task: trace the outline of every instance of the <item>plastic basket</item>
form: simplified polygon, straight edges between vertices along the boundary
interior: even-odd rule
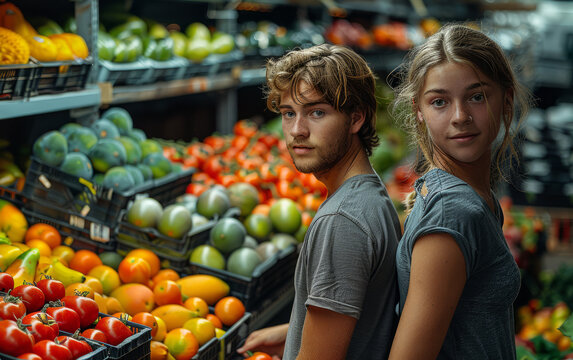
[[[220,351],[219,340],[218,338],[214,337],[207,342],[199,348],[197,353],[190,360],[218,360]]]
[[[76,249],[87,249],[97,253],[105,251],[114,251],[116,248],[116,243],[114,229],[100,223],[90,221],[64,211],[59,208],[51,206],[34,201],[27,201],[22,209],[21,209],[30,224],[39,223],[46,223],[55,227],[61,234],[63,239],[63,243]]]
[[[104,60],[99,60],[99,72],[97,75],[97,82],[108,82],[115,86],[120,85],[139,85],[151,83],[153,80],[153,75],[154,69],[151,62],[149,59],[142,58],[132,63],[115,63]]]
[[[107,350],[107,359],[137,360],[150,359],[151,328],[135,323],[128,321],[126,323],[132,330],[135,333],[118,345],[113,345],[93,340],[104,346]],[[100,313],[99,318],[112,316],[106,314]]]
[[[250,327],[251,313],[246,312],[241,319],[240,319],[228,329],[226,331],[219,340],[220,349],[219,355],[219,359],[223,360],[228,360],[237,358],[237,353],[236,351],[250,333]]]
[[[107,353],[107,348],[103,344],[93,340],[81,337],[81,339],[86,341],[92,348],[92,352],[78,358],[76,360],[104,360],[108,358]],[[18,358],[8,355],[0,353],[0,360],[18,360]],[[60,331],[59,335],[71,336],[72,334],[66,332]]]
[[[268,296],[273,291],[293,282],[293,280],[298,254],[297,247],[293,245],[281,250],[273,256],[269,258],[262,263],[255,269],[251,278],[225,271],[190,262],[188,274],[207,274],[215,276],[225,281],[230,287],[230,295],[234,296],[242,300],[247,310],[250,311],[255,310]]]
[[[14,185],[8,186],[0,186],[0,199],[3,199],[9,201],[14,204],[21,208],[25,202],[26,200],[22,193],[17,187],[17,186],[13,184]]]
[[[22,193],[27,199],[59,208],[65,214],[69,214],[79,218],[84,218],[92,223],[98,223],[108,227],[114,229],[119,220],[121,211],[136,194],[144,193],[163,204],[171,202],[178,196],[184,194],[187,186],[190,182],[195,169],[191,168],[178,173],[171,173],[162,178],[146,182],[125,192],[121,192],[99,186],[86,179],[68,174],[55,167],[45,165],[33,157],[26,176],[26,181]],[[69,219],[59,219],[67,221]]]
[[[32,88],[32,81],[36,73],[36,64],[22,64],[18,65],[0,65],[0,100],[9,100],[26,99],[30,97]]]
[[[189,64],[189,62],[186,58],[178,57],[173,57],[172,59],[165,61],[160,61],[150,60],[154,70],[150,80],[152,82],[169,81],[182,79]]]
[[[289,305],[292,307],[295,292],[294,285],[294,281],[291,281],[284,284],[282,287],[268,293],[265,299],[259,303],[255,309],[251,311],[250,332],[266,326],[275,319]]]
[[[36,69],[36,75],[32,81],[31,87],[32,95],[36,95],[56,93],[79,90],[85,89],[86,84],[92,68],[92,64],[91,60],[80,60],[39,63]]]

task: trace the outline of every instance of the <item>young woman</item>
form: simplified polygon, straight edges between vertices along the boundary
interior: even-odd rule
[[[520,289],[520,273],[502,234],[503,214],[493,191],[496,181],[503,177],[502,170],[515,153],[512,143],[512,122],[523,119],[531,101],[527,91],[521,87],[503,50],[491,39],[479,31],[465,26],[452,24],[446,26],[410,53],[402,81],[397,88],[393,110],[397,118],[407,127],[419,149],[417,168],[421,175],[407,201],[409,213],[397,253],[397,270],[400,294],[400,318],[389,359],[515,359],[513,303]]]

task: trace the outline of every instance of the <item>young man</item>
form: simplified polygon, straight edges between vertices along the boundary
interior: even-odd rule
[[[398,298],[395,264],[395,253],[401,233],[398,217],[384,186],[369,162],[369,156],[379,141],[375,127],[376,118],[375,77],[365,61],[353,51],[342,46],[320,45],[307,49],[292,51],[276,61],[269,61],[267,65],[267,106],[273,111],[281,113],[283,131],[288,150],[297,169],[305,173],[312,173],[328,188],[328,196],[317,212],[307,232],[298,260],[295,276],[295,296],[290,323],[253,332],[239,351],[258,350],[270,353],[276,358],[291,359],[378,359],[387,357],[397,323],[395,308]]]

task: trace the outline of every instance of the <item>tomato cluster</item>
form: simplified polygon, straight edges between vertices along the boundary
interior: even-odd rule
[[[0,289],[7,294],[0,296],[0,353],[27,359],[55,359],[59,360],[76,359],[91,352],[92,348],[85,338],[94,339],[114,345],[118,344],[133,334],[127,325],[118,319],[113,318],[122,324],[117,324],[105,317],[98,321],[99,313],[99,308],[95,300],[78,294],[74,295],[65,295],[65,288],[62,282],[51,278],[45,278],[33,284],[27,283],[14,287],[13,277],[6,273],[0,273]],[[71,334],[66,336],[62,331]],[[97,320],[97,326],[92,327]]]

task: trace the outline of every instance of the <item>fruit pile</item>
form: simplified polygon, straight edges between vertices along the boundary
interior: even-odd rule
[[[53,130],[45,133],[35,140],[33,147],[33,154],[41,162],[50,166],[57,167],[67,173],[119,191],[126,191],[153,179],[161,178],[177,170],[162,154],[162,149],[156,141],[147,138],[144,132],[139,129],[133,128],[133,122],[129,113],[122,108],[113,107],[102,113],[102,117],[89,126],[84,126],[74,122],[67,123],[58,130]]]
[[[10,2],[4,2],[0,4],[0,47],[1,51],[0,64],[24,64],[28,62],[29,56],[41,62],[62,61],[73,60],[77,58],[84,59],[88,57],[89,51],[85,40],[80,36],[72,32],[66,32],[53,21],[50,28],[43,26],[34,27],[26,19],[18,7]]]

